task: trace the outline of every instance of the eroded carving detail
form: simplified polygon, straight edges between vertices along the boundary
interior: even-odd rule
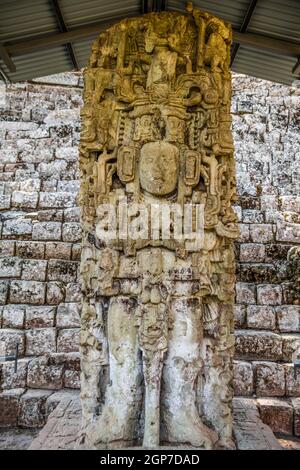
[[[236,217],[231,207],[235,197],[235,178],[230,111],[231,79],[229,68],[231,30],[230,25],[189,5],[185,14],[167,12],[150,14],[122,21],[100,35],[93,46],[89,64],[86,70],[80,156],[81,182],[80,200],[83,231],[83,243],[81,269],[84,295],[81,332],[83,425],[82,439],[88,447],[107,448],[141,445],[147,447],[188,444],[209,449],[233,446],[231,408],[232,393],[231,376],[233,349],[233,313],[234,259],[232,242],[238,235]],[[203,246],[172,238],[159,240],[145,239],[131,240],[120,236],[113,240],[98,239],[96,226],[100,205],[109,203],[118,206],[121,197],[127,197],[130,203],[177,203],[182,207],[188,203],[205,204]]]

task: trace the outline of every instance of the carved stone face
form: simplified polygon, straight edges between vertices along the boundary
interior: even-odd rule
[[[175,190],[178,182],[179,164],[179,153],[177,147],[166,142],[154,142],[143,145],[141,152],[139,170],[141,188],[153,195],[162,196],[169,194]]]

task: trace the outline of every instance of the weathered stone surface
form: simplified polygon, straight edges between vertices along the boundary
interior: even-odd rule
[[[257,287],[257,296],[258,304],[263,305],[277,305],[281,304],[282,300],[282,291],[281,286],[273,285],[260,285],[258,286]]]
[[[259,262],[264,260],[265,254],[265,246],[262,244],[258,244],[250,243],[248,244],[241,244],[240,247],[240,261],[247,262]]]
[[[25,306],[21,305],[6,305],[3,307],[2,318],[2,327],[5,328],[14,328],[21,329],[24,327],[25,313]]]
[[[292,398],[292,400],[291,400],[294,411],[294,433],[296,436],[300,436],[300,398]]]
[[[251,396],[253,393],[253,375],[252,364],[249,362],[238,361],[234,361],[234,392],[236,396]]]
[[[64,286],[62,282],[48,282],[47,285],[47,289],[46,300],[47,304],[52,305],[56,305],[60,303],[64,300],[65,290]]]
[[[57,351],[59,352],[63,352],[67,353],[71,352],[75,352],[79,350],[79,329],[77,328],[71,328],[69,329],[63,329],[58,332],[57,343]]]
[[[8,220],[4,222],[3,228],[2,235],[4,238],[8,238],[12,237],[15,238],[19,238],[31,236],[32,232],[32,221],[30,220],[19,218],[15,218],[17,219]]]
[[[61,223],[57,222],[37,222],[33,225],[32,238],[35,240],[60,240],[61,238]]]
[[[165,13],[158,15],[148,15],[115,25],[94,43],[88,67],[85,72],[84,106],[82,111],[83,123],[79,156],[81,181],[79,196],[83,234],[81,269],[83,288],[83,317],[81,338],[82,366],[83,437],[91,448],[113,447],[116,439],[122,447],[133,445],[136,440],[135,433],[140,426],[144,447],[157,448],[162,440],[175,445],[189,445],[202,448],[233,448],[231,413],[232,388],[234,263],[233,240],[238,237],[237,217],[232,208],[235,201],[235,173],[231,132],[229,56],[231,33],[226,23],[195,8],[189,2],[186,15]],[[135,221],[126,236],[101,231],[103,204],[109,202],[114,209],[121,208],[120,195],[129,200],[129,212],[141,201],[140,215],[149,209],[153,201],[170,209],[175,201],[181,211],[191,200],[204,205],[204,222],[203,247],[196,239],[189,241],[186,235],[178,237],[175,218],[171,235],[153,237],[153,228],[160,218]],[[100,414],[96,416],[101,385],[94,381],[105,372],[101,364],[109,364],[111,384],[106,387],[105,400]],[[129,29],[138,35],[133,62],[139,63],[147,53],[149,70],[124,66],[132,59],[129,44]],[[76,331],[65,329],[58,332],[57,351],[69,351]],[[80,239],[76,224],[64,224],[63,240],[73,242]],[[263,222],[263,214],[257,209],[242,210],[243,222]],[[132,397],[145,395],[145,415],[143,424],[138,425],[138,415],[143,407]],[[60,281],[57,262],[54,269],[52,259],[48,267],[48,279]],[[104,60],[103,47],[111,42],[116,37],[117,49]],[[141,352],[143,387],[138,384],[139,366],[136,361],[138,347]],[[199,377],[202,373],[203,379],[199,392],[187,377]],[[124,403],[123,411],[111,412],[117,401]],[[123,113],[124,101],[130,103],[132,111]],[[141,237],[130,236],[134,224]],[[250,285],[248,292],[255,304],[255,292]],[[126,87],[120,77],[126,67]],[[65,263],[64,277],[69,283],[76,280],[68,278]],[[183,66],[179,68],[181,54],[185,58]],[[135,86],[137,73],[139,86]]]
[[[70,450],[74,449],[77,441],[80,427],[81,415],[81,407],[79,398],[75,391],[75,395],[66,396],[59,402],[50,414],[46,425],[30,445],[29,450],[44,450],[57,449]],[[53,407],[57,402],[59,398],[57,394],[53,399]],[[50,410],[52,404],[49,397],[48,402]]]
[[[247,324],[248,328],[255,329],[274,330],[276,326],[276,316],[273,307],[265,306],[249,305],[247,308]]]
[[[33,281],[21,280],[23,281],[17,281],[13,280],[10,284],[9,299],[11,303],[26,303],[30,304],[39,305],[43,304],[45,299],[45,284],[41,282]]]
[[[28,362],[31,360],[26,358],[22,358],[18,359],[17,370],[15,372],[15,361],[4,362],[0,362],[0,387],[2,390],[18,388],[26,388]]]
[[[24,332],[20,330],[2,328],[0,331],[0,339],[1,355],[13,355],[16,353],[16,349],[17,343],[19,346],[19,354],[22,355],[24,354],[25,343],[24,338]]]
[[[0,210],[7,209],[11,208],[10,207],[11,201],[11,197],[10,195],[6,195],[0,194]]]
[[[70,259],[71,257],[71,251],[72,245],[70,244],[58,242],[56,242],[58,243],[48,242],[46,246],[46,250],[45,257],[48,259]]]
[[[281,305],[283,306],[276,307],[275,310],[276,311],[278,327],[281,332],[300,332],[300,306],[294,305],[296,306],[288,305]]]
[[[64,303],[66,304],[61,304],[58,306],[56,318],[56,326],[60,328],[70,328],[79,327],[80,325],[80,307],[78,303]]]
[[[242,243],[246,243],[250,241],[250,228],[249,224],[244,224],[240,223],[239,226],[240,231],[240,235],[238,239],[238,242]]]
[[[66,296],[65,298],[66,302],[80,302],[82,294],[81,293],[81,287],[80,283],[68,283],[66,287]]]
[[[234,398],[233,402],[234,434],[236,441],[238,450],[281,450],[281,447],[271,430],[268,426],[261,421],[256,403],[253,399],[241,398]]]
[[[77,243],[78,244],[73,244],[72,249],[72,254],[71,256],[72,260],[79,261],[80,261],[81,255],[81,244]]]
[[[236,339],[235,348],[236,356],[240,358],[248,359],[279,360],[282,358],[282,340],[280,335],[274,333],[266,332],[258,332],[243,330],[238,330],[236,333]]]
[[[296,334],[282,334],[282,344],[283,356],[283,360],[288,362],[292,362],[296,359],[300,357],[300,336]]]
[[[238,328],[242,329],[243,328],[246,326],[246,306],[244,305],[235,305],[234,307],[234,311],[235,327]]]
[[[263,422],[269,426],[273,432],[276,432],[289,435],[293,433],[293,406],[286,401],[282,399],[270,398],[260,398],[257,400],[260,412],[260,416]]]
[[[16,255],[24,258],[37,259],[43,259],[44,257],[45,246],[44,243],[36,242],[25,242],[18,241],[16,244]]]
[[[22,450],[27,450],[31,443],[36,438],[38,433],[38,429],[26,428],[10,427],[5,429],[1,428],[0,441],[0,450],[8,450],[12,451],[17,450],[17,451]]]
[[[19,402],[20,398],[25,391],[23,388],[18,388],[14,389],[6,390],[0,393],[0,427],[7,427],[16,426],[18,422]]]
[[[49,416],[63,400],[71,400],[73,399],[78,400],[78,392],[74,392],[73,390],[62,390],[60,391],[54,392],[53,394],[49,396],[46,402],[46,416],[49,417]]]
[[[80,356],[79,352],[62,353],[60,352],[58,353],[54,353],[49,356],[49,364],[54,365],[63,365],[65,370],[66,369],[71,370],[80,371]]]
[[[278,222],[277,221],[276,232],[276,240],[280,242],[300,243],[300,224],[298,223],[294,223],[282,221]]]
[[[286,377],[286,395],[290,396],[299,397],[300,395],[300,372],[299,368],[295,368],[294,364],[287,364],[283,367],[285,367]]]
[[[56,390],[62,388],[63,382],[63,365],[50,365],[47,356],[44,357],[38,358],[31,360],[28,366],[27,385],[31,388],[39,388],[52,389]]]
[[[236,302],[242,304],[255,304],[256,302],[256,290],[255,286],[250,284],[241,283],[237,282],[239,283],[236,283]]]
[[[64,218],[65,222],[79,222],[80,220],[80,211],[78,207],[73,207],[75,208],[67,208],[64,212]]]
[[[67,161],[74,161],[76,162],[78,158],[78,149],[73,147],[64,147],[56,150],[56,157]]]
[[[40,427],[45,424],[46,412],[46,402],[48,398],[52,393],[52,391],[42,390],[27,390],[21,397],[19,403],[19,411],[18,424],[23,427]]]
[[[22,279],[29,280],[41,281],[45,281],[46,275],[47,261],[41,260],[36,260],[30,259],[28,260],[23,260],[22,271]]]
[[[7,258],[0,258],[0,278],[11,278],[20,277],[21,275],[22,263],[22,259],[21,259],[17,257],[11,257]]]
[[[12,206],[14,207],[28,209],[33,209],[37,207],[38,199],[38,192],[16,191],[15,190],[12,194]]]
[[[25,327],[26,329],[43,328],[50,327],[54,326],[55,316],[55,308],[48,306],[26,306],[26,316]]]
[[[56,352],[56,332],[55,328],[37,328],[29,330],[25,331],[26,339],[26,355],[35,356],[33,355],[39,356],[44,354],[48,354],[52,352]]]
[[[257,396],[261,396],[268,397],[275,396],[280,397],[285,395],[285,368],[283,364],[278,364],[270,362],[254,362],[253,365],[254,369],[255,383],[255,391]]]
[[[48,221],[55,222],[63,222],[63,210],[50,209],[48,210],[39,210],[38,213],[38,217],[37,217],[39,222],[50,222]]]
[[[298,385],[294,378],[292,362],[300,344],[297,316],[293,307],[299,305],[299,295],[289,271],[285,280],[282,284],[282,272],[285,268],[288,251],[295,242],[298,229],[296,223],[298,209],[296,180],[298,167],[296,163],[298,156],[295,128],[300,99],[291,88],[243,76],[233,74],[233,102],[232,111],[239,198],[235,205],[239,221],[246,220],[250,222],[240,224],[242,248],[237,243],[236,256],[240,261],[237,277],[241,283],[253,286],[256,292],[256,284],[280,285],[283,293],[282,305],[268,306],[276,311],[276,331],[283,333],[283,359],[286,363],[286,394],[297,394]],[[33,120],[40,125],[35,130],[15,129],[0,131],[1,161],[0,192],[1,226],[11,226],[10,236],[5,229],[0,246],[0,257],[8,258],[14,256],[30,259],[43,260],[47,246],[47,259],[79,260],[81,245],[57,240],[31,241],[31,222],[61,222],[62,233],[64,222],[79,222],[79,207],[31,209],[12,207],[12,197],[15,192],[68,192],[78,186],[74,182],[77,177],[75,155],[78,151],[80,89],[68,87],[67,92],[61,87],[58,97],[58,87],[47,87],[36,84],[8,84],[10,109],[1,112],[10,113],[9,122],[12,118],[22,126],[22,120]],[[45,301],[54,307],[63,302],[80,302],[80,291],[73,287],[77,282],[49,281]],[[76,113],[76,125],[49,127],[42,123],[49,111],[64,106],[74,109]],[[256,305],[256,297],[248,303],[237,304],[235,317],[237,328],[247,328],[245,314],[247,307]],[[53,327],[52,315],[41,311],[29,328],[42,328]],[[9,277],[0,282],[0,301],[2,305],[9,301]],[[261,240],[259,227],[261,223],[254,222],[263,215],[264,219],[262,230],[268,237]],[[0,310],[0,324],[9,335],[17,330],[3,326]],[[21,103],[18,96],[21,89],[24,94]],[[250,236],[250,228],[255,237],[255,243]],[[266,259],[261,259],[264,246]],[[64,367],[69,367],[69,359],[64,362]],[[71,375],[79,372],[67,369]],[[18,154],[22,163],[17,163]],[[255,359],[262,362],[263,356]],[[285,117],[280,120],[283,110]],[[255,319],[260,323],[258,315]]]
[[[273,228],[271,224],[263,224],[259,223],[261,224],[254,224],[250,226],[250,231],[251,241],[254,243],[269,243],[273,241],[274,239]]]
[[[48,266],[48,279],[51,281],[60,281],[64,283],[72,282],[76,280],[77,270],[78,264],[72,261],[56,260],[50,260]]]
[[[65,223],[63,226],[63,230],[62,237],[63,241],[75,243],[81,240],[81,228],[79,223],[73,222],[68,222],[70,223]]]
[[[41,192],[40,194],[39,203],[39,207],[42,208],[64,208],[71,207],[75,205],[76,205],[76,194],[75,194],[68,192],[61,191],[53,193],[49,192]]]
[[[80,389],[80,372],[76,370],[66,370],[64,374],[63,384],[65,388],[76,389]]]
[[[15,242],[14,241],[6,240],[1,240],[0,243],[0,257],[10,257],[14,256],[15,244]]]
[[[8,281],[0,281],[0,304],[2,305],[6,303],[8,294],[8,289],[9,285]]]
[[[61,85],[74,86],[78,85],[79,77],[77,74],[72,75],[66,74],[52,74],[54,75],[40,77],[38,78],[34,78],[33,81],[38,83],[47,84]],[[61,150],[63,154],[65,149],[61,149]]]

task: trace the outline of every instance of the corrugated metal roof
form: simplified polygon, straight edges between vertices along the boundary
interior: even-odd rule
[[[61,46],[47,50],[33,52],[29,54],[18,56],[13,59],[16,66],[16,72],[9,75],[13,77],[13,81],[29,80],[34,78],[62,72],[73,68],[71,60],[65,46]]]
[[[233,27],[239,28],[239,27],[242,22],[250,0],[203,0],[194,0],[193,5],[202,9],[203,10],[215,15],[231,23]],[[168,0],[168,10],[180,11],[184,11],[186,2],[179,0]]]
[[[248,46],[240,46],[240,48],[233,64],[232,69],[235,72],[257,77],[268,80],[285,84],[290,85],[295,79],[290,72],[295,64],[295,60],[290,57],[279,56],[265,51],[261,51],[251,48]]]
[[[50,0],[0,0],[0,43],[4,44],[57,33],[60,31]],[[258,0],[256,8],[247,29],[250,32],[300,44],[300,0]],[[59,0],[60,7],[64,17],[66,25],[69,30],[103,21],[112,21],[116,18],[137,15],[141,12],[141,0]],[[292,74],[292,69],[296,62],[295,58],[272,53],[243,45],[239,48],[232,67],[234,71],[287,84],[291,84],[296,79]],[[47,50],[37,50],[30,53],[11,57],[16,66],[16,72],[10,72],[0,57],[0,66],[11,81],[18,81],[65,71],[72,70],[73,65],[68,52],[66,46],[53,46]],[[202,9],[218,16],[231,23],[235,29],[239,30],[249,4],[250,0],[194,0],[194,5]],[[78,40],[72,43],[79,67],[86,66],[94,36]],[[185,11],[186,0],[168,0],[167,9],[171,11]]]
[[[19,40],[27,38],[37,34],[43,34],[54,33],[58,31],[56,20],[52,9],[48,0],[0,0],[0,42],[4,43],[13,40]]]
[[[96,37],[97,36],[84,40],[73,43],[73,45],[77,60],[79,67],[82,68],[86,66],[88,57],[89,57],[91,48],[91,44]]]
[[[114,17],[131,15],[140,13],[141,4],[141,0],[90,0],[86,1],[80,0],[60,0],[60,6],[67,25],[71,29],[77,26],[90,24],[100,20],[110,19]]]
[[[300,42],[300,0],[265,0],[261,1],[258,1],[255,12],[247,30],[250,32],[262,34],[267,34],[275,38],[280,38],[291,41]]]

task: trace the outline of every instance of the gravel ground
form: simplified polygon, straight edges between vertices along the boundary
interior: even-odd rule
[[[36,437],[40,430],[41,429],[32,429],[10,428],[0,428],[0,450],[26,450],[29,446],[34,438]]]
[[[300,438],[292,437],[294,436],[289,437],[280,435],[276,435],[277,439],[284,449],[285,450],[296,450],[300,451]]]
[[[26,450],[37,435],[41,429],[32,429],[10,428],[0,428],[0,450]],[[284,450],[300,450],[300,438],[277,435],[277,438]]]

